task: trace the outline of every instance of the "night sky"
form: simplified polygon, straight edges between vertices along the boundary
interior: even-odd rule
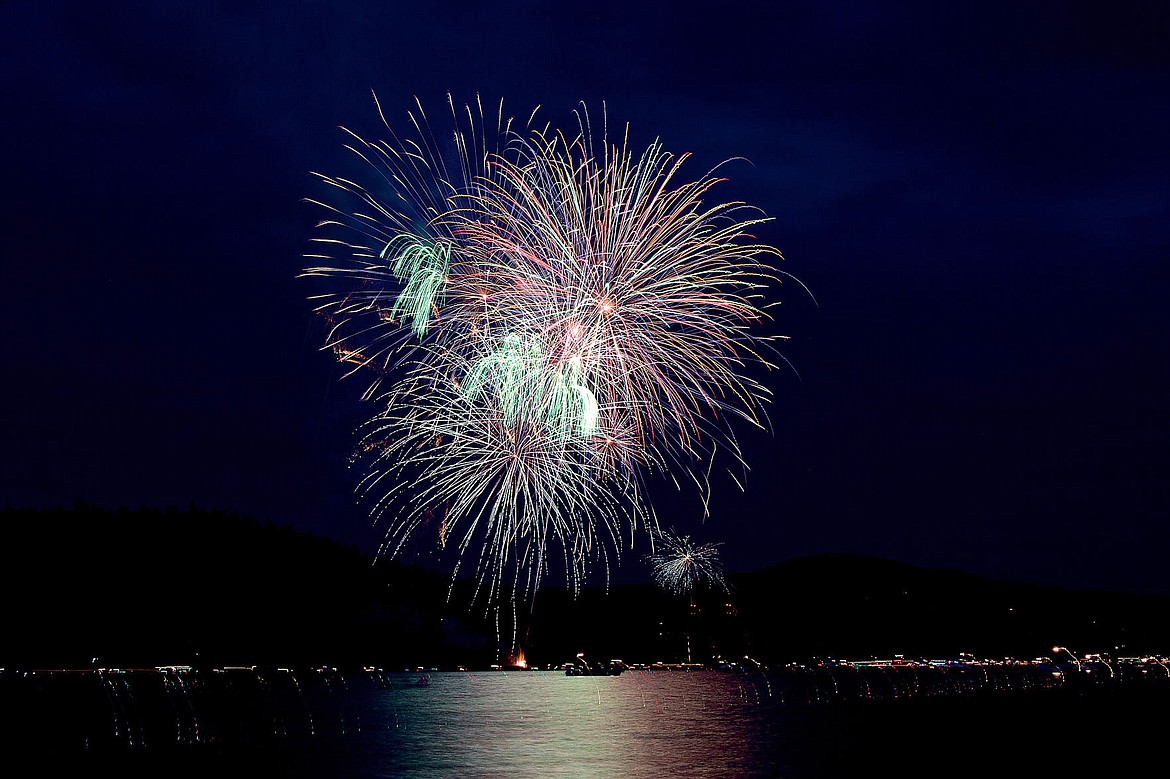
[[[483,99],[569,127],[580,100],[630,125],[634,140],[693,154],[688,179],[733,156],[718,196],[756,204],[774,218],[759,234],[786,255],[781,269],[805,284],[785,283],[776,324],[789,365],[771,374],[773,433],[744,435],[751,470],[743,492],[718,479],[706,524],[692,498],[662,496],[659,519],[704,541],[720,542],[727,568],[740,572],[819,552],[850,552],[1016,580],[1109,589],[1170,592],[1170,198],[1170,15],[1167,2],[722,2],[718,3],[64,2],[5,2],[0,10],[5,254],[0,311],[5,342],[0,431],[0,507],[137,506],[223,509],[373,548],[381,534],[353,499],[352,431],[372,410],[322,345],[325,331],[306,298],[319,289],[299,275],[320,213],[302,200],[326,194],[309,171],[338,172],[351,163],[338,125],[377,137],[376,92],[391,122],[404,119],[415,95],[438,114],[449,90],[458,103]],[[631,556],[626,576],[645,574]]]

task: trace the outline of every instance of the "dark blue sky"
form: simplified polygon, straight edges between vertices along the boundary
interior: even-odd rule
[[[776,218],[760,235],[786,253],[783,269],[807,284],[818,304],[789,283],[778,322],[793,369],[772,375],[774,435],[746,438],[752,466],[744,494],[719,481],[706,527],[692,501],[662,500],[664,519],[722,547],[729,569],[747,570],[818,551],[849,551],[1027,581],[1170,592],[1170,271],[1170,13],[1166,2],[799,3],[730,1],[714,4],[376,3],[14,2],[0,8],[5,255],[0,310],[6,341],[0,424],[0,505],[197,506],[226,509],[371,546],[379,535],[352,499],[351,431],[370,410],[327,353],[306,297],[315,290],[297,275],[318,214],[300,199],[322,194],[308,171],[334,172],[347,162],[338,125],[375,135],[374,89],[393,122],[418,95],[428,108],[475,95],[568,126],[579,100],[631,124],[634,139],[693,154],[692,176],[731,156],[722,197],[750,201]]]

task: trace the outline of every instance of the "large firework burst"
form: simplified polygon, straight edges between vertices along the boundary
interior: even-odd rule
[[[533,590],[556,559],[570,584],[578,587],[595,561],[607,566],[641,529],[657,529],[643,479],[655,470],[704,490],[717,448],[742,467],[732,420],[764,428],[767,389],[748,376],[747,364],[771,365],[761,352],[767,340],[756,331],[768,308],[767,289],[779,276],[766,259],[780,259],[779,251],[756,240],[749,231],[767,219],[741,202],[707,204],[716,175],[682,182],[680,170],[687,156],[674,157],[656,142],[640,153],[609,140],[605,122],[596,136],[586,109],[579,109],[571,136],[535,126],[535,110],[522,126],[502,111],[486,112],[480,100],[459,110],[448,95],[451,131],[436,136],[420,104],[406,115],[411,134],[399,137],[382,116],[390,141],[367,142],[350,132],[348,147],[375,174],[365,187],[345,177],[318,176],[342,194],[342,204],[310,201],[329,211],[305,275],[324,278],[334,287],[314,298],[330,325],[326,347],[372,377],[367,397],[378,404],[358,447],[369,467],[359,489],[387,530],[385,553],[396,554],[421,534],[455,548],[493,595],[507,582]]]

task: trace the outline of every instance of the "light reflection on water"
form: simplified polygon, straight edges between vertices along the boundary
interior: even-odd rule
[[[367,741],[365,775],[405,777],[651,777],[798,776],[795,764],[783,768],[776,759],[785,745],[776,736],[796,734],[801,728],[783,727],[791,713],[769,703],[766,679],[713,672],[627,672],[621,676],[571,677],[555,672],[440,673],[431,675],[429,687],[412,686],[409,677],[394,680],[393,689],[372,692],[363,729]]]
[[[149,689],[139,684],[69,687],[74,697],[53,697],[42,707],[17,693],[49,689],[19,685],[9,687],[8,726],[0,726],[0,766],[14,776],[102,776],[218,779],[237,776],[312,779],[559,777],[644,777],[826,779],[833,777],[987,777],[1003,774],[1071,777],[1139,775],[1136,768],[1162,759],[1167,686],[1134,682],[1132,687],[985,688],[982,692],[961,686],[923,686],[911,697],[869,684],[827,685],[830,674],[807,673],[632,670],[615,677],[567,676],[561,672],[428,673],[428,686],[418,686],[419,674],[378,675],[375,686],[324,674],[331,684],[306,685],[304,697],[278,698],[293,708],[268,705],[278,699],[246,694],[218,674],[193,687],[221,694],[194,698],[187,713],[168,707],[187,698],[159,698],[154,716],[145,716]],[[98,697],[98,716],[68,725],[88,699],[83,690],[120,691],[118,698]],[[31,675],[20,681],[97,682],[91,677]],[[82,734],[91,746],[81,751],[62,749]],[[196,744],[185,740],[196,718],[201,739]],[[802,689],[794,684],[800,679],[819,683]]]

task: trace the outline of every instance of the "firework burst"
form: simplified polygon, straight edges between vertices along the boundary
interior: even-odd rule
[[[436,136],[420,105],[406,116],[410,135],[398,136],[382,116],[390,141],[367,142],[348,132],[350,150],[376,175],[367,187],[343,177],[317,176],[342,196],[343,204],[309,201],[329,212],[304,275],[325,279],[333,288],[313,299],[330,326],[326,347],[371,377],[367,396],[378,409],[362,431],[360,450],[369,467],[359,489],[386,530],[385,554],[398,555],[413,538],[457,549],[460,565],[471,565],[488,595],[499,595],[503,584],[534,590],[554,564],[576,588],[597,562],[607,569],[639,532],[658,528],[643,480],[656,470],[676,481],[683,472],[704,495],[716,450],[744,467],[732,427],[734,420],[765,428],[766,388],[748,376],[748,364],[772,365],[762,354],[769,340],[757,334],[777,272],[764,260],[781,258],[778,250],[757,241],[750,232],[766,218],[742,203],[706,204],[719,179],[711,172],[694,182],[680,178],[686,155],[674,157],[657,142],[637,154],[626,141],[611,144],[605,124],[596,138],[586,109],[579,110],[571,136],[535,126],[535,110],[523,125],[478,102],[459,110],[448,95],[452,131]],[[658,541],[664,551],[679,540],[665,535]]]
[[[693,542],[689,535],[676,536],[673,532],[661,531],[655,536],[656,551],[648,557],[655,582],[666,591],[676,595],[691,596],[698,587],[706,587],[726,592],[728,588],[724,578],[718,550],[719,544],[698,544]]]

